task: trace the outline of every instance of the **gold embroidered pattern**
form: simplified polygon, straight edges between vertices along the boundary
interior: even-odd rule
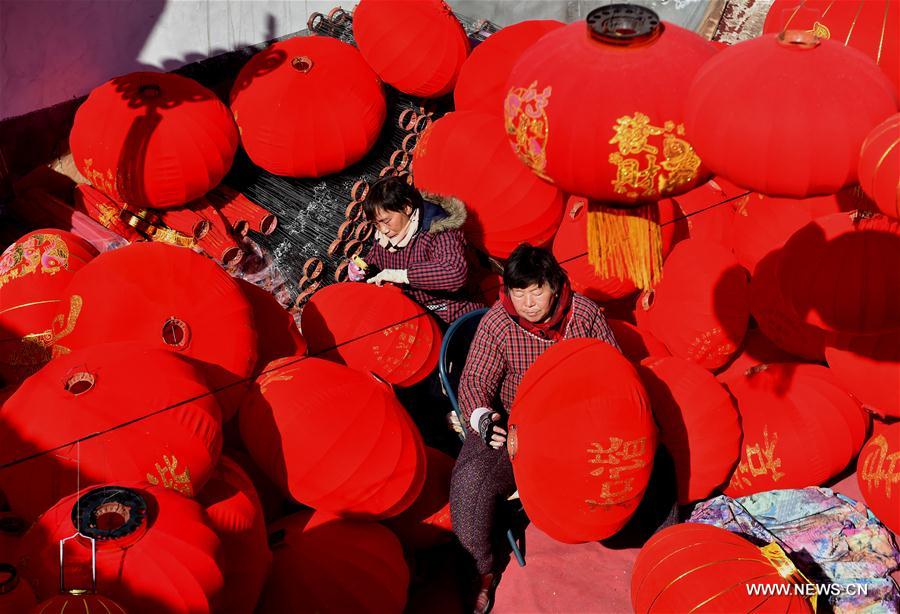
[[[105,174],[101,171],[93,168],[93,158],[86,158],[84,161],[84,177],[89,181],[91,185],[110,197],[114,197],[119,194],[116,185],[116,179],[113,175],[111,170],[107,169]]]
[[[269,386],[274,383],[282,381],[285,382],[293,380],[293,376],[289,374],[285,374],[280,372],[284,367],[280,366],[265,374],[258,380],[258,382],[261,394],[266,394]]]
[[[592,470],[589,474],[594,477],[600,477],[605,475],[608,479],[602,483],[599,500],[589,499],[584,500],[592,510],[605,506],[612,505],[626,501],[634,490],[634,476],[623,477],[624,472],[640,470],[648,465],[648,461],[646,457],[647,449],[647,437],[642,437],[635,440],[626,441],[617,437],[610,437],[609,447],[605,448],[598,442],[593,442],[587,452],[593,456],[588,462],[593,465],[603,465]]]
[[[868,484],[869,488],[876,489],[880,487],[884,480],[886,497],[891,498],[892,487],[900,483],[900,470],[897,466],[900,461],[900,451],[888,454],[889,446],[885,436],[880,434],[873,439],[867,447],[873,450],[864,457],[861,473],[862,479]]]
[[[151,473],[146,474],[147,481],[153,485],[161,485],[189,497],[193,497],[193,492],[189,468],[185,467],[183,472],[178,473],[178,460],[174,455],[170,458],[168,455],[163,455],[163,466],[155,462],[155,469],[159,477]]]
[[[778,434],[774,431],[770,440],[767,426],[766,424],[763,429],[763,444],[745,445],[745,456],[741,460],[730,481],[729,486],[734,489],[739,489],[751,486],[753,481],[744,474],[749,474],[751,478],[765,475],[769,475],[772,481],[776,482],[786,474],[780,470],[782,463],[781,459],[775,456],[775,449],[778,439]]]
[[[675,192],[680,187],[693,181],[697,176],[701,161],[689,143],[684,138],[684,126],[667,120],[662,127],[652,125],[648,116],[637,111],[633,116],[624,116],[617,119],[613,128],[614,136],[608,142],[619,149],[609,155],[608,161],[617,167],[617,177],[611,182],[616,193],[623,194],[632,199],[662,196]],[[659,142],[661,136],[662,160],[658,162],[661,147],[650,143],[651,139]]]
[[[830,39],[830,31],[828,27],[820,22],[816,21],[813,25],[811,29],[806,31],[811,33],[817,37],[821,39]]]
[[[418,332],[418,323],[414,321],[409,321],[386,328],[382,331],[382,335],[390,342],[389,352],[384,352],[376,337],[372,337],[373,341],[371,348],[376,362],[388,368],[386,372],[379,368],[380,373],[390,373],[401,365],[410,354]]]
[[[516,153],[534,172],[545,180],[552,181],[545,173],[547,158],[547,145],[549,134],[549,127],[546,111],[552,91],[551,85],[546,87],[539,93],[537,89],[537,81],[533,81],[527,88],[513,87],[508,93],[504,102],[504,114],[506,130],[509,136],[514,137],[514,148]]]
[[[64,269],[68,269],[69,253],[69,247],[62,238],[55,234],[39,234],[32,235],[23,241],[12,244],[0,257],[0,287],[14,279],[20,278],[38,271],[44,274],[53,275]]]

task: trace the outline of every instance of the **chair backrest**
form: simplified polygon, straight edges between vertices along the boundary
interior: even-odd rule
[[[473,339],[480,320],[488,310],[488,308],[482,308],[465,314],[452,323],[444,335],[440,352],[439,366],[439,375],[444,391],[448,397],[457,415],[461,418],[461,413],[458,405],[457,391],[462,371]]]

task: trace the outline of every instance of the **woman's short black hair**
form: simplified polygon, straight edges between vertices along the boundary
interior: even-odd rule
[[[567,280],[567,275],[552,253],[542,248],[536,247],[526,243],[522,243],[514,250],[504,264],[503,279],[504,286],[508,289],[523,289],[533,285],[542,286],[546,281],[550,286],[553,292],[558,292],[564,285]]]
[[[374,221],[376,209],[381,209],[385,211],[404,212],[407,205],[411,206],[415,210],[422,206],[423,200],[417,189],[409,185],[404,177],[394,176],[388,176],[380,179],[371,185],[363,204],[363,210],[367,220]]]

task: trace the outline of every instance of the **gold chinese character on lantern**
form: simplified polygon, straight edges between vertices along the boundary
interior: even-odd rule
[[[178,473],[178,459],[174,456],[163,455],[163,466],[155,462],[155,468],[157,475],[146,473],[147,481],[153,485],[161,485],[165,488],[171,489],[184,495],[189,497],[193,497],[193,492],[189,468],[185,467],[181,473]]]
[[[745,456],[741,460],[730,481],[730,486],[737,489],[753,485],[750,478],[768,475],[774,483],[786,474],[780,470],[782,463],[781,459],[775,456],[775,449],[778,439],[778,434],[774,431],[770,439],[767,424],[763,430],[763,444],[745,445]]]
[[[545,173],[547,160],[546,155],[547,142],[549,137],[549,127],[546,111],[553,88],[549,85],[539,92],[535,80],[527,88],[513,87],[508,93],[504,102],[505,127],[508,134],[514,137],[514,149],[519,158],[539,176],[549,181]]]
[[[864,458],[860,476],[868,484],[869,488],[875,489],[880,487],[883,481],[885,488],[886,497],[891,497],[892,487],[900,482],[900,470],[897,466],[900,461],[900,451],[888,454],[889,448],[888,443],[884,435],[879,434],[870,443],[866,449],[876,448]]]
[[[635,477],[623,474],[640,470],[648,465],[648,461],[646,457],[647,447],[647,437],[627,441],[617,437],[610,437],[609,445],[605,447],[598,442],[593,442],[587,452],[592,457],[587,461],[592,465],[601,465],[590,470],[591,477],[602,477],[606,478],[601,485],[599,500],[587,499],[586,502],[593,510],[598,506],[608,505],[625,501],[634,490],[633,482]]]

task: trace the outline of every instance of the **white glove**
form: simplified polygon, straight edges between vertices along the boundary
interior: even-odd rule
[[[374,283],[380,287],[383,283],[408,284],[409,282],[406,269],[384,269],[372,278],[367,280],[367,283]]]

